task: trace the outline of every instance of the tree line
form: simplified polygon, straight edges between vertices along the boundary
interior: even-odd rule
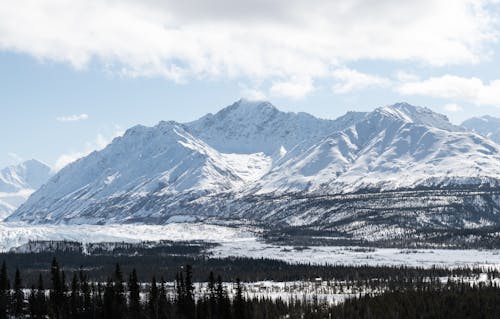
[[[235,280],[234,291],[228,291],[221,276],[208,272],[206,289],[195,291],[193,269],[189,264],[175,274],[174,293],[168,292],[166,281],[153,275],[148,283],[141,282],[135,268],[125,276],[120,265],[116,264],[112,273],[105,282],[91,281],[84,270],[73,272],[70,279],[54,257],[49,270],[50,280],[46,283],[39,273],[37,284],[25,289],[20,269],[16,269],[13,281],[9,280],[7,264],[3,261],[0,271],[0,319],[22,318],[79,319],[178,319],[201,319],[302,318],[492,318],[500,317],[500,291],[497,278],[490,277],[485,281],[471,284],[462,280],[450,280],[445,284],[437,277],[394,277],[383,279],[359,279],[346,283],[361,288],[359,296],[337,305],[328,303],[314,295],[312,299],[294,298],[286,301],[280,298],[249,297],[239,279]],[[360,293],[365,288],[365,294]]]

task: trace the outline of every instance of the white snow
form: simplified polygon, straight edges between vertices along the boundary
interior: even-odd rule
[[[374,248],[331,246],[319,246],[303,247],[281,246],[266,244],[253,238],[232,242],[228,241],[212,249],[213,256],[222,258],[232,256],[236,257],[269,258],[297,263],[332,264],[352,265],[391,266],[403,265],[429,268],[433,266],[444,267],[458,267],[471,266],[500,268],[500,250],[480,250],[472,249],[468,250],[446,249],[424,249],[412,250],[385,248]]]
[[[401,265],[427,267],[435,266],[446,267],[473,266],[486,266],[500,268],[500,250],[485,250],[425,249],[412,250],[396,249],[329,246],[296,247],[288,246],[280,246],[264,243],[258,240],[256,233],[259,229],[243,227],[237,228],[196,223],[173,223],[161,226],[149,225],[34,225],[7,223],[0,223],[0,251],[7,251],[12,248],[21,246],[31,240],[68,240],[86,243],[105,242],[132,242],[166,240],[180,241],[199,240],[221,244],[209,251],[214,258],[235,257],[270,258],[295,263],[335,264],[356,265]]]
[[[44,183],[48,180],[52,173],[50,167],[36,160],[29,160],[18,165],[6,167],[0,171],[0,221],[9,215],[18,207],[27,200],[30,195]]]
[[[379,108],[369,113],[348,113],[335,121],[318,119],[305,113],[291,113],[281,112],[268,102],[254,102],[241,100],[215,114],[210,114],[192,123],[161,122],[154,127],[135,126],[101,151],[95,152],[63,169],[38,191],[7,220],[12,221],[63,223],[114,223],[135,221],[162,222],[175,215],[192,215],[194,220],[223,211],[220,207],[235,207],[231,214],[237,214],[238,203],[223,202],[229,197],[236,198],[272,193],[307,192],[326,194],[343,194],[369,188],[388,190],[426,186],[455,186],[459,185],[500,186],[500,145],[484,137],[454,125],[443,115],[435,113],[429,109],[402,103]],[[289,217],[296,225],[315,220],[310,216],[295,216]],[[217,201],[215,209],[202,204]]]
[[[462,123],[462,126],[467,129],[482,135],[500,144],[500,119],[495,117],[487,116],[483,116],[481,117],[475,117],[467,120]]]
[[[103,226],[95,225],[29,225],[18,223],[0,223],[0,251],[7,251],[12,248],[17,247],[27,243],[31,240],[63,240],[76,241],[86,243],[109,242],[132,242],[165,240],[180,241],[202,240],[210,242],[214,242],[223,243],[228,241],[235,242],[255,237],[247,228],[235,228],[195,223],[173,223],[161,226],[153,225],[107,225]]]

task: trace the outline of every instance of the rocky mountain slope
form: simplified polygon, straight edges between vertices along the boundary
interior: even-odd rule
[[[336,120],[323,120],[304,113],[284,113],[267,102],[252,102],[241,100],[214,114],[189,123],[161,122],[155,127],[136,126],[101,151],[95,152],[63,169],[28,199],[8,220],[35,223],[164,223],[176,221],[209,220],[213,222],[246,221],[269,227],[298,227],[336,232],[344,236],[377,238],[389,233],[393,236],[407,236],[423,229],[468,229],[500,226],[499,212],[500,146],[487,138],[450,123],[447,118],[428,109],[403,103],[378,108],[368,113],[350,112]]]

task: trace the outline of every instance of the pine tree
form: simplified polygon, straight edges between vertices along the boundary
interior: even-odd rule
[[[115,298],[115,294],[113,282],[111,278],[108,278],[108,280],[104,289],[103,299],[102,304],[103,302],[103,314],[104,318],[108,318],[110,319],[115,318],[119,318],[116,316],[114,304]]]
[[[222,281],[222,277],[219,275],[217,278],[216,296],[217,304],[217,314],[218,318],[229,318],[230,316],[230,302],[229,302],[227,294],[224,289]]]
[[[153,276],[150,289],[149,296],[148,304],[149,318],[152,319],[158,319],[158,314],[159,316],[158,309],[159,293],[155,276]]]
[[[140,318],[141,311],[140,296],[140,288],[137,276],[136,269],[134,268],[129,276],[128,286],[129,294],[129,318],[133,319]]]
[[[243,296],[242,288],[241,283],[239,278],[237,278],[236,283],[236,295],[234,300],[234,304],[235,318],[239,318],[244,319],[246,314],[245,313],[245,302]]]
[[[82,318],[87,319],[93,318],[92,317],[92,304],[91,289],[86,276],[82,270],[80,270],[79,275],[79,276],[82,298],[81,303],[82,301]]]
[[[64,294],[63,283],[61,279],[61,273],[58,262],[54,256],[51,267],[51,277],[52,287],[50,291],[50,309],[51,317],[57,319],[61,319],[63,315]]]
[[[71,286],[70,303],[70,313],[72,318],[76,318],[79,316],[80,312],[80,288],[77,275],[75,272],[73,275]]]
[[[115,267],[114,280],[114,310],[116,318],[120,318],[120,319],[124,317],[126,312],[126,302],[125,291],[123,283],[123,276],[118,262]]]
[[[36,295],[36,302],[35,300],[36,305],[35,318],[37,319],[41,319],[45,318],[47,314],[46,303],[45,289],[44,287],[43,278],[41,274],[39,274],[37,290]]]
[[[163,278],[162,277],[159,292],[158,310],[159,312],[159,319],[167,319],[169,316],[169,304],[166,291],[165,282]]]
[[[212,271],[210,271],[208,282],[209,296],[209,305],[210,311],[209,311],[211,319],[216,317],[216,309],[217,305],[216,296],[216,288],[215,279],[214,275]]]
[[[29,310],[30,318],[36,318],[37,311],[36,296],[36,289],[34,285],[32,285],[28,299]]]
[[[15,277],[14,282],[14,289],[12,301],[12,314],[17,318],[19,318],[23,316],[24,310],[24,293],[22,289],[22,281],[19,269],[16,269]]]
[[[185,311],[187,318],[191,319],[195,317],[194,289],[192,277],[192,269],[191,265],[186,265],[185,289],[184,303]]]
[[[0,271],[0,319],[7,319],[8,314],[8,310],[10,302],[10,290],[7,269],[5,261],[2,264]]]
[[[62,314],[61,318],[69,318],[70,314],[70,306],[68,302],[67,295],[68,297],[68,288],[66,282],[66,275],[64,271],[61,271],[61,283],[62,293],[61,298],[62,302],[61,304]]]

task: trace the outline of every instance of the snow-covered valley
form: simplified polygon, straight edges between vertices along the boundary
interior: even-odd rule
[[[26,244],[30,241],[47,240],[61,241],[65,240],[86,243],[113,242],[124,242],[137,243],[143,241],[157,241],[161,240],[182,241],[190,241],[199,240],[219,244],[207,251],[208,255],[214,258],[234,257],[269,258],[295,263],[302,263],[350,265],[393,266],[402,265],[428,268],[433,266],[444,267],[483,266],[500,268],[500,250],[496,249],[488,250],[469,249],[465,250],[447,249],[402,249],[336,246],[298,246],[282,245],[266,243],[259,238],[260,229],[249,227],[240,228],[192,223],[175,223],[161,226],[151,225],[46,225],[0,224],[0,250],[4,252]]]

